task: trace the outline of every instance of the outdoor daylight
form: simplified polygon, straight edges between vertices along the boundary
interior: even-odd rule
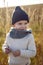
[[[21,65],[23,65],[23,61],[24,61],[24,63],[26,63],[27,62],[27,64],[24,64],[24,65],[43,65],[43,3],[42,0],[41,1],[40,0],[38,0],[37,1],[35,0],[33,1],[33,0],[31,0],[29,1],[29,0],[24,0],[24,3],[23,0],[20,1],[20,0],[0,0],[0,65],[20,65],[19,63],[21,62]],[[12,29],[10,30],[11,27],[13,26],[14,27],[13,29],[15,28],[16,29],[18,30],[18,29],[22,29],[22,28],[25,29],[26,26],[24,26],[28,24],[28,26],[27,27],[28,29],[31,29],[29,30],[29,36],[28,35],[27,36],[24,35],[25,37],[24,38],[19,37],[19,34],[17,33],[17,34],[15,32],[18,32],[16,31],[14,29],[13,34],[12,31],[11,31]],[[7,33],[9,32],[9,29],[12,37],[7,36]],[[7,47],[9,47],[8,50],[9,50],[10,47],[10,52],[9,51],[6,51]],[[8,63],[8,55],[12,57],[9,57],[10,60],[9,60],[9,63]],[[31,60],[31,63],[30,64],[28,64],[28,62],[27,61],[29,61],[30,62],[29,60]],[[34,39],[33,38],[31,38],[31,34],[34,36]],[[5,44],[6,43],[7,45],[4,46],[3,44]],[[29,20],[29,24],[28,24],[28,20]],[[14,33],[17,35],[14,35]],[[18,64],[15,64],[15,63],[18,63]],[[18,6],[18,8],[16,8]],[[27,15],[29,16],[27,17]],[[21,22],[20,24],[19,22]],[[32,30],[32,32],[30,30]],[[23,35],[21,35],[22,37]],[[8,37],[6,38],[6,36]],[[27,43],[29,41],[29,43]],[[34,44],[34,42],[36,43]],[[29,46],[29,44],[31,45]],[[14,63],[13,61],[15,61]],[[24,32],[25,35],[25,32]],[[24,41],[21,41],[24,40]],[[6,46],[9,45],[9,46]],[[13,1],[15,1],[13,2]],[[29,3],[29,2],[31,2]],[[21,6],[19,7],[19,6]],[[27,22],[25,23],[25,22]],[[19,26],[17,27],[17,26]],[[23,33],[21,32],[23,34]],[[8,40],[6,41],[6,40]],[[11,44],[11,43],[13,43]],[[20,44],[20,43],[22,43]],[[14,44],[16,44],[14,45]],[[28,46],[26,47],[26,46]],[[8,54],[8,53],[10,53]],[[30,59],[28,60],[28,59]],[[40,1],[40,2],[39,1]],[[29,17],[29,18],[28,18]],[[27,18],[28,18],[28,19]],[[24,23],[23,22],[24,22]],[[17,24],[16,24],[17,23]],[[21,26],[21,27],[20,27]],[[8,34],[9,35],[9,34]],[[17,37],[18,36],[18,37]],[[16,38],[17,37],[17,38]],[[28,45],[27,44],[28,44]],[[33,44],[33,45],[32,44]],[[27,48],[28,47],[28,48]],[[18,54],[18,55],[17,55]],[[14,55],[14,56],[13,56]],[[22,61],[23,60],[23,61]]]

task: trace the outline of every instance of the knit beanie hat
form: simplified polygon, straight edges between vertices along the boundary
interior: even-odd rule
[[[27,22],[29,22],[29,18],[26,12],[19,7],[21,6],[17,6],[15,9],[14,13],[13,11],[12,20],[12,25],[13,25],[17,22],[21,20],[27,20]]]

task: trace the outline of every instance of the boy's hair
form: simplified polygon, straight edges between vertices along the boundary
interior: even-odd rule
[[[15,9],[14,13],[13,11],[12,20],[12,25],[13,25],[17,22],[21,20],[27,20],[27,22],[29,22],[29,18],[26,12],[19,7],[21,6],[17,6]]]

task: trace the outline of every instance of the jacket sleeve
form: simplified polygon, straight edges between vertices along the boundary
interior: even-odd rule
[[[31,33],[31,36],[28,42],[28,46],[27,44],[28,48],[27,50],[20,50],[21,54],[21,57],[29,57],[30,58],[35,56],[36,54],[36,47],[33,35]]]
[[[3,45],[2,46],[2,51],[5,52],[5,48],[8,48],[8,43],[7,45],[8,39],[8,35],[7,33],[6,38]]]

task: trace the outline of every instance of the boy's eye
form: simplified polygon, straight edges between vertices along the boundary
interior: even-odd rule
[[[19,23],[19,25],[22,25],[22,23]]]
[[[25,24],[27,24],[26,22]]]
[[[22,23],[19,23],[19,25],[22,25]],[[26,24],[28,23],[23,23]]]

